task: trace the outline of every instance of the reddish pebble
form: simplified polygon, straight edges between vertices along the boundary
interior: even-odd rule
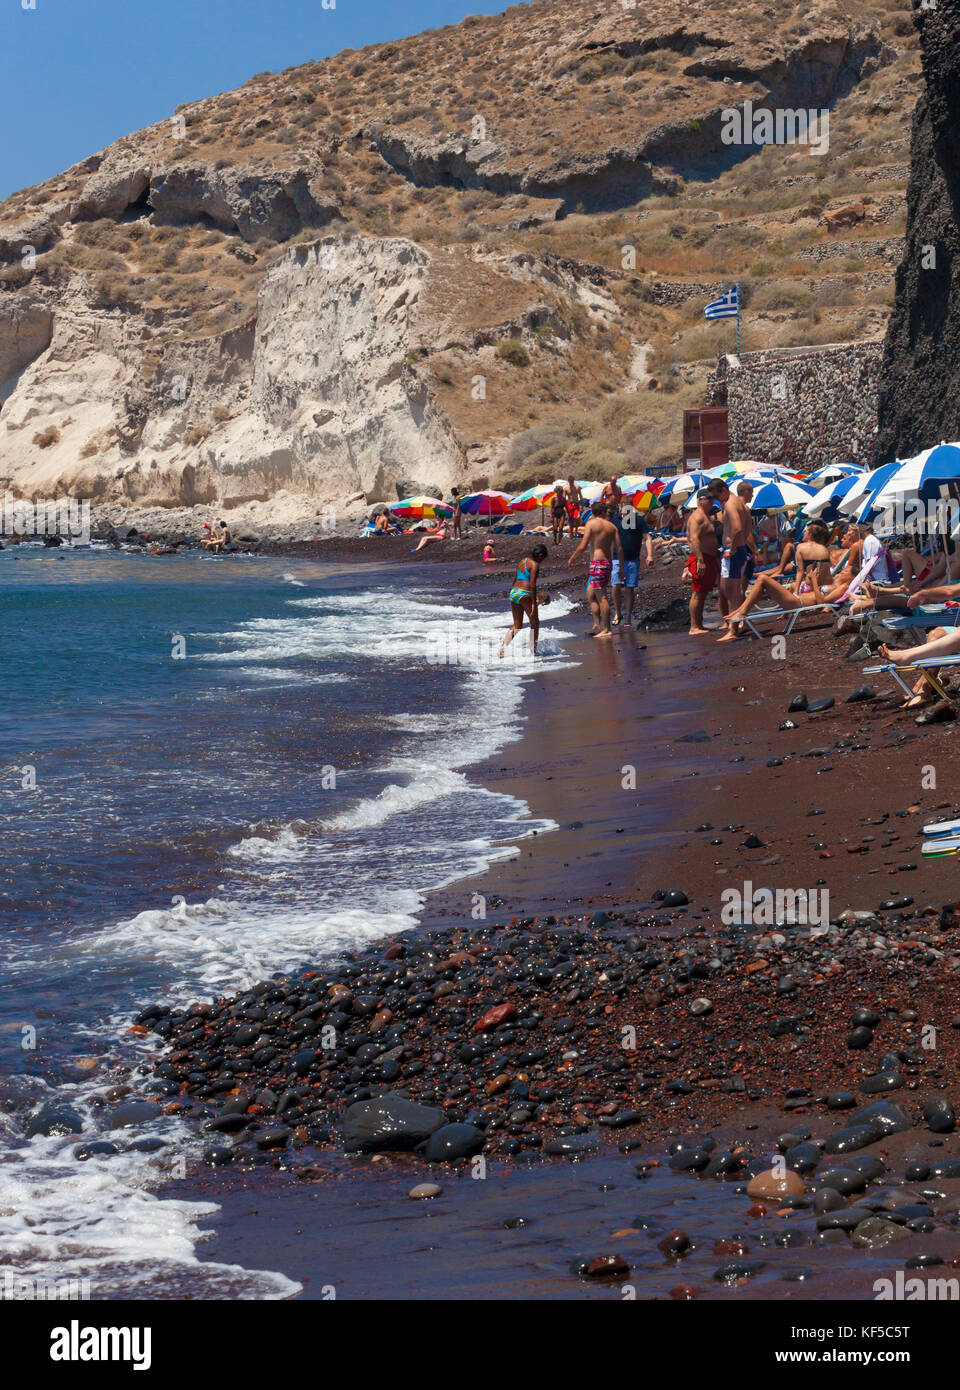
[[[670,1298],[680,1301],[689,1301],[694,1299],[698,1295],[699,1290],[696,1286],[686,1285],[677,1285],[670,1289]]]
[[[516,1005],[511,1001],[491,1009],[474,1024],[474,1032],[484,1032],[489,1031],[512,1019],[516,1016]]]

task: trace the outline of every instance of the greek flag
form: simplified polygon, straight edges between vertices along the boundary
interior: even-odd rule
[[[705,318],[709,320],[729,318],[737,318],[739,314],[739,286],[735,286],[722,296],[708,304],[704,310]]]

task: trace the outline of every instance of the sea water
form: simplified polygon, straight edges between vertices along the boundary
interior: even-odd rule
[[[89,1297],[287,1297],[299,1287],[281,1274],[197,1261],[197,1221],[217,1208],[153,1195],[197,1159],[200,1141],[184,1123],[169,1119],[110,1133],[111,1085],[146,1086],[155,1041],[129,1029],[137,1010],[158,999],[179,1004],[211,998],[414,926],[426,892],[482,870],[529,834],[554,828],[513,797],[489,791],[470,769],[521,733],[524,682],[536,664],[520,639],[507,662],[486,659],[507,624],[506,605],[481,609],[460,594],[447,565],[408,575],[255,557],[150,556],[137,552],[51,549],[30,545],[0,552],[0,632],[5,656],[0,708],[0,1266],[38,1290],[81,1286]],[[565,600],[547,611],[537,671],[560,665]],[[26,1136],[26,1128],[43,1107],[73,1111],[83,1127],[76,1133]],[[108,1137],[126,1147],[119,1155],[77,1159],[77,1146]],[[450,631],[482,635],[482,641],[450,644]]]

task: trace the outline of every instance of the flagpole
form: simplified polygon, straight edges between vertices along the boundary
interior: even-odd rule
[[[740,346],[741,342],[740,331],[741,326],[740,315],[740,282],[738,281],[736,286],[737,290],[737,357],[740,358]]]

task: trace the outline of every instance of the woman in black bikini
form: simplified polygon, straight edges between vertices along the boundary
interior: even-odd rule
[[[522,628],[525,614],[529,619],[532,637],[533,654],[536,654],[539,635],[537,580],[541,562],[547,558],[548,552],[544,544],[537,544],[520,563],[514,583],[509,594],[514,623],[505,636],[497,654],[502,658],[507,646]],[[547,600],[545,595],[539,602]]]
[[[551,506],[551,517],[554,546],[559,545],[562,539],[564,526],[566,518],[566,494],[562,485],[558,485],[555,490],[554,496]]]

